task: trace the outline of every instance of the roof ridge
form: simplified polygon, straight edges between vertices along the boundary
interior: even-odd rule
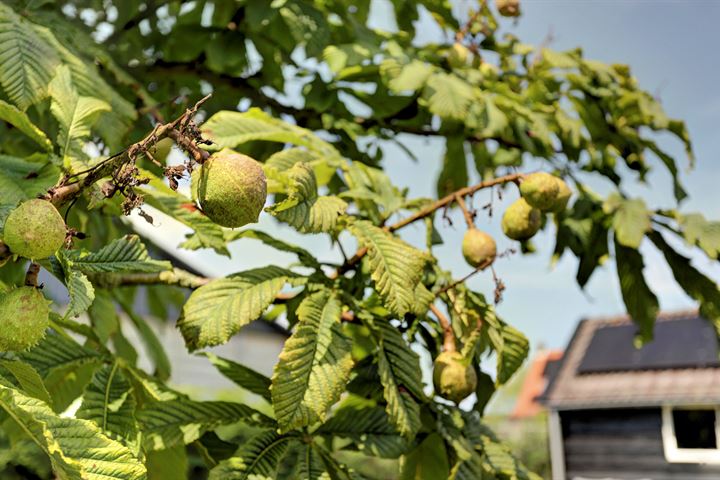
[[[671,311],[659,312],[656,317],[656,321],[663,321],[674,320],[694,316],[699,316],[699,310],[695,308],[693,309],[686,309]],[[586,321],[593,323],[605,323],[609,324],[618,323],[632,323],[632,317],[628,313],[624,314],[590,317],[585,318]]]

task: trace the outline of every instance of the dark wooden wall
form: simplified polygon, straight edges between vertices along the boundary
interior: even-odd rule
[[[665,461],[661,433],[662,421],[660,408],[645,408],[643,409],[609,409],[560,412],[563,435],[567,479],[571,480],[575,477],[632,480],[720,480],[720,465],[670,464]]]

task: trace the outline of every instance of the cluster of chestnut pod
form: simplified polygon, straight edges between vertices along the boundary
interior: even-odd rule
[[[504,234],[511,239],[521,241],[527,240],[536,234],[541,226],[543,213],[558,213],[565,209],[571,196],[571,190],[563,180],[548,173],[538,172],[523,176],[520,185],[521,197],[509,206],[503,214],[501,225]],[[433,381],[436,393],[444,398],[458,403],[474,392],[477,386],[477,375],[471,363],[472,359],[463,357],[461,353],[451,349],[446,349],[435,358],[433,373]],[[462,246],[462,253],[468,264],[479,269],[485,268],[492,264],[497,254],[496,241],[487,233],[471,226],[464,235]]]
[[[266,181],[261,164],[249,157],[229,150],[223,150],[214,154],[198,169],[193,172],[197,175],[193,196],[204,213],[214,222],[220,225],[233,228],[257,221],[266,199]],[[65,244],[68,230],[64,220],[53,203],[44,199],[31,199],[21,203],[9,213],[2,230],[2,240],[13,256],[25,258],[33,261],[42,260],[52,256]],[[50,303],[31,281],[28,285],[12,288],[5,292],[0,289],[0,351],[23,351],[36,345],[43,337],[49,325]]]

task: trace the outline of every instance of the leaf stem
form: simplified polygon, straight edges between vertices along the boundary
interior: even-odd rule
[[[480,190],[502,184],[514,182],[518,182],[526,175],[521,173],[511,174],[487,180],[474,185],[465,187],[450,193],[444,197],[428,205],[414,214],[389,226],[383,228],[389,232],[394,232],[414,222],[429,216],[439,209],[443,208],[460,198],[471,195]],[[364,247],[357,250],[355,254],[337,270],[335,277],[336,277],[352,269],[362,258],[367,252],[367,248]]]
[[[457,349],[455,336],[452,330],[452,327],[449,319],[438,309],[436,305],[430,304],[430,309],[437,318],[440,325],[443,331],[443,351],[448,352],[455,352]]]
[[[178,144],[192,155],[194,159],[200,163],[210,155],[196,146],[185,134],[185,130],[190,120],[197,112],[200,106],[210,98],[212,94],[208,94],[171,123],[156,125],[151,132],[140,141],[131,145],[121,152],[112,156],[89,169],[73,176],[65,177],[56,185],[48,190],[43,198],[50,201],[57,206],[67,203],[76,197],[85,189],[89,187],[102,178],[113,174],[124,165],[164,138],[169,137],[174,139]],[[84,178],[78,180],[72,183],[67,183],[70,178],[85,174]]]
[[[465,201],[463,197],[459,195],[455,195],[455,200],[462,212],[467,226],[469,230],[475,228],[474,220],[473,215],[469,210]]]

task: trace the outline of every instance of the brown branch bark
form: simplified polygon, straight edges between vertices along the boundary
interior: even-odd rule
[[[211,95],[207,95],[184,113],[172,122],[158,125],[144,138],[140,141],[131,145],[121,152],[110,157],[94,167],[84,172],[65,178],[57,185],[48,190],[44,198],[59,206],[72,200],[84,190],[103,178],[111,175],[137,155],[141,153],[162,139],[171,135],[179,135],[178,127],[184,126],[195,114],[201,105],[209,99]],[[67,181],[83,174],[83,177],[71,183]]]
[[[384,229],[389,232],[394,232],[414,222],[422,219],[432,214],[439,209],[443,208],[460,198],[470,195],[482,189],[511,182],[517,182],[525,175],[521,173],[514,173],[481,182],[477,184],[459,189],[428,205],[414,214],[389,226]],[[356,251],[356,253],[336,271],[336,277],[352,269],[364,256],[367,252],[367,248],[363,247]]]
[[[480,190],[494,186],[512,182],[517,182],[525,175],[521,173],[516,173],[484,181],[477,184],[459,189],[432,203],[419,211],[413,215],[393,224],[388,228],[391,233],[398,230],[414,222],[430,215],[437,210],[446,206],[453,202],[457,196],[464,197],[475,193]]]
[[[40,270],[40,265],[34,262],[30,263],[30,264],[26,273],[25,280],[24,282],[25,286],[38,287],[38,277]]]

